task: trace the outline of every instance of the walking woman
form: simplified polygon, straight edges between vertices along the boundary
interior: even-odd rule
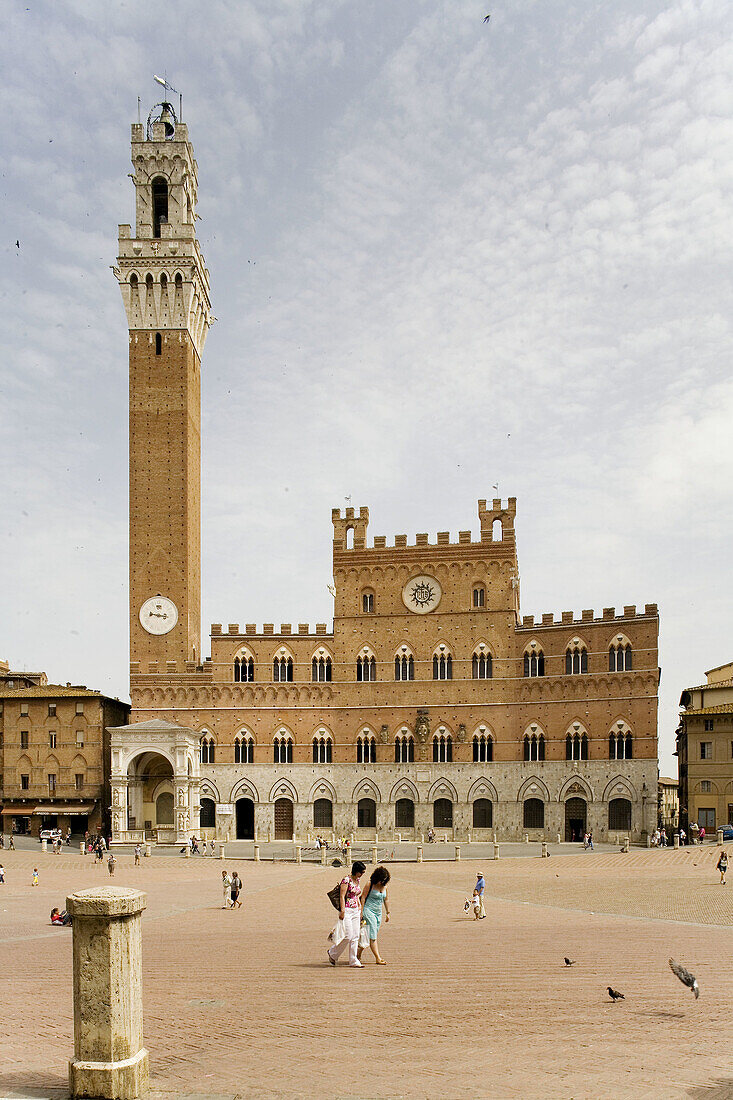
[[[343,878],[340,884],[340,905],[339,918],[343,926],[344,938],[337,943],[334,942],[328,952],[329,963],[334,966],[347,944],[349,951],[349,966],[359,968],[364,965],[358,960],[357,951],[361,920],[361,891],[360,880],[366,869],[365,863],[356,860],[352,866],[351,874]]]
[[[231,908],[233,909],[237,907],[241,908],[242,903],[239,899],[240,892],[242,888],[242,882],[238,875],[239,874],[235,871],[232,876],[231,881]]]
[[[231,892],[232,880],[226,870],[222,870],[222,883],[224,904],[221,908],[228,909],[233,908],[231,898]]]
[[[385,965],[385,961],[380,956],[377,939],[382,917],[382,909],[385,914],[385,921],[389,922],[389,909],[387,895],[387,885],[390,879],[390,873],[387,868],[379,866],[372,872],[369,885],[365,887],[362,896],[362,923],[357,957],[360,961],[363,950],[368,944],[378,965]]]

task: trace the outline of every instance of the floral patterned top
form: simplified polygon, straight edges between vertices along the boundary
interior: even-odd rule
[[[345,908],[353,909],[358,908],[361,891],[361,887],[352,880],[350,875],[341,880],[341,885],[346,884],[347,887],[345,897]]]

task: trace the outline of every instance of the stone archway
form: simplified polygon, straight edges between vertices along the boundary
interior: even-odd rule
[[[284,797],[276,798],[274,805],[274,840],[293,840],[294,811],[293,802],[290,798]]]
[[[583,798],[575,796],[565,800],[565,842],[571,842],[582,841],[587,830],[587,801]]]
[[[254,840],[255,834],[255,806],[253,800],[247,797],[242,797],[237,799],[235,806],[236,808],[236,839]]]
[[[146,839],[154,839],[160,843],[172,843],[175,839],[174,804],[174,772],[170,761],[161,754],[154,751],[148,751],[140,754],[129,763],[127,771],[127,807],[122,807],[123,821],[126,809],[126,827],[130,830],[144,829]],[[113,792],[113,810],[116,810],[115,797],[118,792]]]

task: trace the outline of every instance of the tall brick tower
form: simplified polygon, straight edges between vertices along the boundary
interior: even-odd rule
[[[132,124],[131,149],[136,200],[135,235],[129,225],[119,225],[118,279],[128,319],[130,388],[129,451],[130,656],[147,672],[147,661],[200,662],[200,361],[211,319],[208,276],[196,235],[197,166],[185,125],[177,120],[170,104],[162,103],[152,110],[147,125]]]

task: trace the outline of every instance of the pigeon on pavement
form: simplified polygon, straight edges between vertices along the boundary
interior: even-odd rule
[[[576,960],[572,960],[567,957],[564,957],[564,962],[566,967],[571,967],[569,966],[575,965]]]
[[[620,999],[625,999],[624,993],[614,990],[611,986],[607,987],[609,996],[610,996],[611,1000],[615,1002]]]
[[[684,985],[691,989],[696,999],[699,999],[699,988],[697,980],[693,974],[670,958],[669,963],[670,968]]]

